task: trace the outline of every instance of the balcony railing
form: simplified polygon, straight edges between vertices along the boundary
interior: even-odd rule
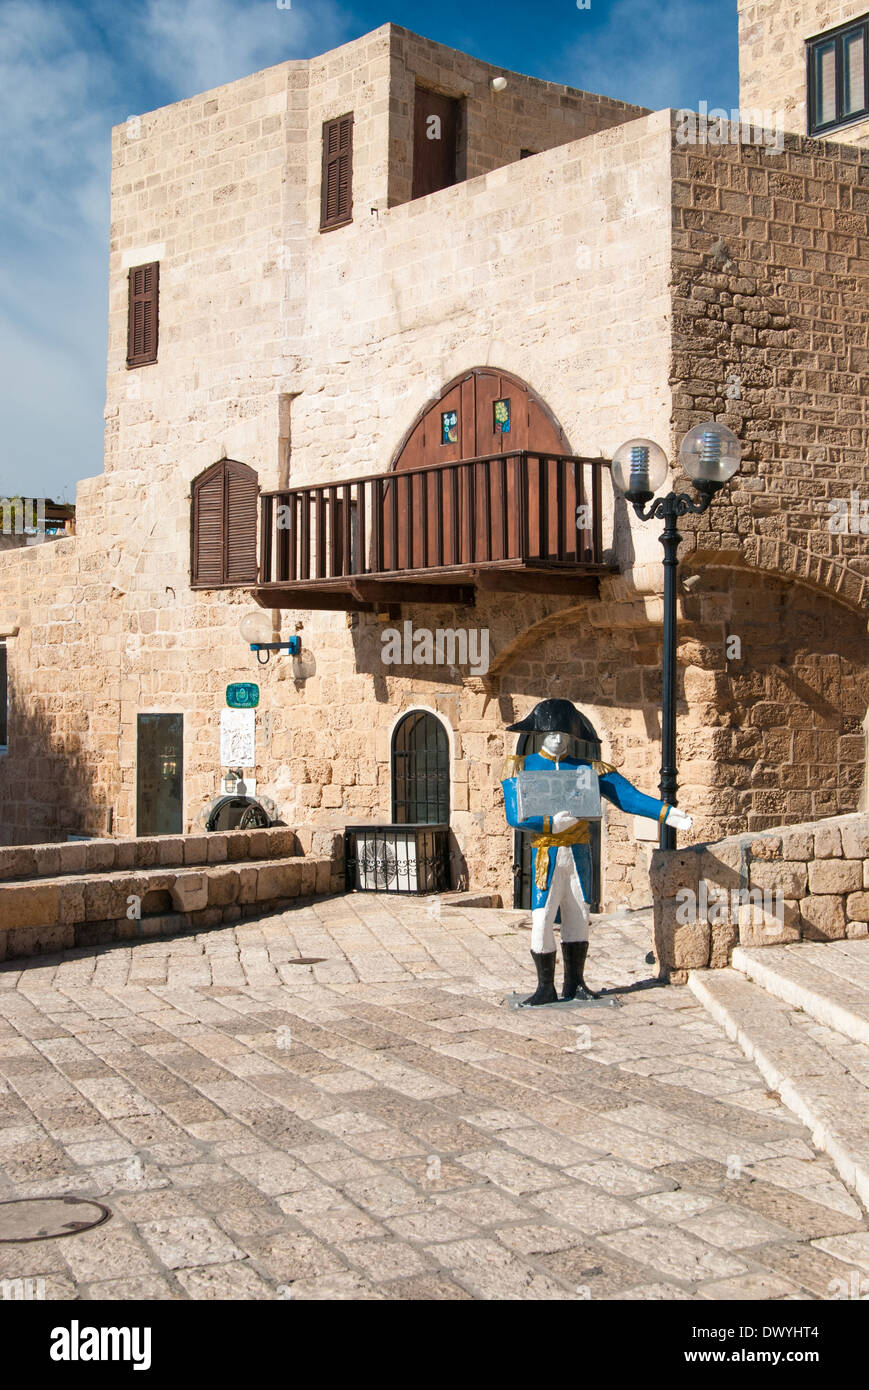
[[[601,475],[610,466],[607,460],[517,452],[263,494],[261,500],[260,586],[350,588],[356,579],[392,579],[471,578],[482,569],[526,569],[589,573],[602,567]]]

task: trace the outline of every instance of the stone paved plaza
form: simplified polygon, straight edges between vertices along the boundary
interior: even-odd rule
[[[685,988],[658,986],[645,959],[651,941],[649,913],[600,918],[591,943],[589,982],[615,991],[619,1006],[515,1012],[504,1002],[513,990],[533,984],[526,919],[522,914],[377,895],[326,899],[213,932],[10,962],[0,967],[0,1199],[66,1192],[102,1197],[113,1219],[90,1232],[59,1240],[0,1245],[0,1279],[43,1278],[45,1297],[59,1299],[824,1299],[869,1271],[869,1231],[864,1213],[793,1116]]]

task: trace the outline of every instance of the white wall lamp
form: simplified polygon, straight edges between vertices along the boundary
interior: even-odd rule
[[[494,92],[503,92],[507,87],[508,83],[506,78],[502,76],[496,76],[491,81],[491,87]]]
[[[284,651],[297,658],[301,652],[301,637],[297,635],[283,641],[274,641],[272,622],[268,614],[262,610],[255,610],[244,615],[239,624],[239,631],[243,640],[250,645],[250,650],[256,652],[258,665],[267,665],[272,652]],[[265,659],[260,655],[265,651]]]

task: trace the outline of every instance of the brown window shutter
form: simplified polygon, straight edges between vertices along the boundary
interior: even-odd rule
[[[127,366],[132,367],[156,362],[158,342],[158,312],[159,262],[155,262],[130,269],[128,285],[128,335]]]
[[[205,472],[193,485],[192,496],[192,583],[198,586],[209,587],[222,585],[224,581],[224,463],[219,463]]]
[[[321,230],[342,225],[352,220],[352,155],[353,115],[350,113],[323,123],[323,153],[321,203]]]
[[[257,581],[256,537],[257,533],[258,488],[257,474],[251,468],[235,461],[225,461],[225,583],[251,584]]]

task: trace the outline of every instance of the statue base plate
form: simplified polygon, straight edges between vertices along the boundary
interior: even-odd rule
[[[570,1000],[561,1000],[548,1004],[527,1006],[527,1012],[550,1011],[564,1011],[576,1009],[601,1008],[613,1008],[622,1007],[621,1001],[613,995],[605,995],[599,999],[587,1000],[577,998]],[[523,1000],[529,998],[528,991],[521,993],[514,993],[509,995],[506,1002],[511,1010],[516,1010],[522,1007]]]

